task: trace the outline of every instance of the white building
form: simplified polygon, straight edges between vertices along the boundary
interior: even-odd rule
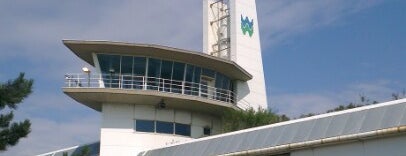
[[[221,114],[226,109],[267,108],[267,104],[255,0],[232,0],[226,1],[204,0],[203,30],[204,34],[203,53],[150,44],[140,44],[104,41],[92,41],[64,40],[63,43],[80,58],[96,68],[96,72],[85,69],[83,74],[66,74],[66,85],[63,89],[64,93],[86,106],[100,112],[102,116],[100,143],[90,144],[94,155],[108,156],[113,155],[177,156],[206,155],[293,155],[297,156],[320,155],[380,155],[382,151],[400,156],[401,152],[405,153],[406,138],[404,134],[406,122],[406,100],[398,101],[340,112],[323,115],[219,135],[222,131]],[[82,147],[77,146],[44,154],[42,155],[60,155],[64,152],[73,153],[80,151]]]

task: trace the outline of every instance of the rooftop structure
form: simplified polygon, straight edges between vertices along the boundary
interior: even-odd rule
[[[101,113],[102,118],[100,142],[90,144],[94,155],[146,156],[237,155],[307,156],[354,155],[376,156],[381,155],[404,155],[406,143],[406,99],[334,113],[327,114],[229,133],[222,135],[222,111],[230,109],[267,108],[267,104],[255,0],[203,0],[203,52],[196,52],[158,45],[100,41],[63,40],[63,43],[77,56],[94,67],[95,72],[83,67],[83,73],[65,75],[64,93],[80,103]],[[76,146],[41,155],[49,156],[77,153],[83,146]]]
[[[95,71],[91,71],[87,68],[83,68],[83,73],[66,74],[63,92],[76,101],[101,113],[102,119],[100,143],[100,155],[131,155],[150,149],[222,133],[221,115],[224,111],[230,109],[245,109],[250,107],[259,108],[257,107],[267,108],[267,104],[258,29],[255,2],[251,0],[242,3],[236,0],[223,1],[204,0],[204,38],[203,52],[197,52],[158,45],[102,41],[63,40],[64,45],[84,61],[94,67]]]

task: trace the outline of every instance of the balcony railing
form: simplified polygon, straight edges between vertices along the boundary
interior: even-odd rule
[[[229,103],[234,104],[234,94],[232,91],[202,84],[184,81],[179,81],[175,80],[152,77],[141,76],[127,75],[105,74],[65,74],[65,86],[68,88],[112,88],[134,90],[153,90],[157,91],[162,92],[192,96],[198,96],[203,98],[225,102]]]

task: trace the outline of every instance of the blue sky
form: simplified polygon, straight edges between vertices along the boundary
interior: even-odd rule
[[[62,93],[64,74],[81,72],[81,68],[88,65],[73,54],[62,44],[61,39],[106,40],[159,44],[197,51],[202,51],[202,1],[174,0],[169,1],[159,0],[137,1],[122,0],[116,1],[58,1],[48,0],[38,1],[6,0],[0,2],[0,82],[17,76],[19,72],[25,72],[27,77],[35,79],[34,93],[21,104],[16,114],[16,121],[28,118],[32,121],[32,132],[28,138],[21,140],[18,145],[0,154],[11,155],[31,155],[98,140],[99,136],[100,114],[75,102]],[[337,105],[358,101],[359,95],[365,95],[371,99],[381,101],[390,100],[391,93],[400,92],[406,87],[406,49],[406,1],[398,0],[314,0],[302,1],[298,0],[258,0],[258,13],[265,73],[270,108],[294,117],[302,113],[322,112]]]

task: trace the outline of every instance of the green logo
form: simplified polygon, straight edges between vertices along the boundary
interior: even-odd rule
[[[254,27],[253,29],[254,22],[252,18],[251,21],[250,21],[248,17],[246,17],[244,18],[242,14],[241,16],[241,29],[244,35],[246,35],[248,32],[248,34],[251,38],[254,32]]]

